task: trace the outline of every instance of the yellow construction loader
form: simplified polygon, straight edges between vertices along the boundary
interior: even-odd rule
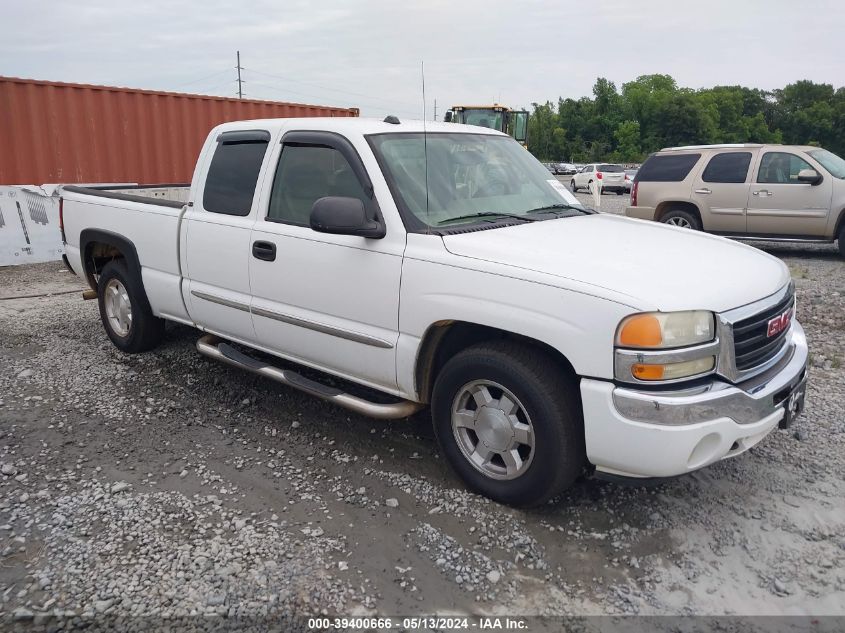
[[[511,136],[524,146],[527,146],[528,126],[529,113],[524,110],[515,110],[509,107],[497,104],[483,106],[473,105],[464,105],[454,106],[445,113],[444,121],[449,122],[480,126],[498,130]]]

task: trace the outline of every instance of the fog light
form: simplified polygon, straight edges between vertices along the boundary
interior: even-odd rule
[[[651,364],[637,363],[631,366],[632,375],[639,380],[646,381],[669,380],[683,378],[711,371],[715,366],[715,356],[710,356],[704,358],[677,363],[663,364]]]

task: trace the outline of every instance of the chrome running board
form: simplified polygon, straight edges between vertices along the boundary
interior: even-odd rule
[[[222,362],[271,379],[279,383],[299,390],[360,414],[377,419],[396,419],[408,417],[422,408],[423,404],[405,400],[387,404],[371,402],[329,386],[314,381],[288,369],[282,369],[242,353],[229,343],[210,333],[198,339],[196,346],[199,353]]]

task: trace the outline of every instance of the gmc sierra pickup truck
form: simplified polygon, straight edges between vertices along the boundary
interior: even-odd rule
[[[808,352],[804,332],[795,318],[794,288],[787,267],[774,257],[728,239],[587,210],[515,140],[493,130],[457,125],[400,121],[392,116],[382,121],[359,119],[278,119],[227,123],[214,128],[203,147],[185,203],[134,196],[125,191],[65,186],[61,193],[61,219],[69,263],[96,295],[105,332],[127,354],[153,349],[161,339],[166,319],[201,329],[198,352],[378,419],[403,418],[428,405],[442,454],[471,488],[508,505],[532,506],[554,498],[585,472],[611,478],[657,478],[680,475],[746,451],[778,426],[787,427],[803,407]]]

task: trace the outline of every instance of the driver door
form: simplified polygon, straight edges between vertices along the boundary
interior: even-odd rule
[[[267,179],[252,234],[253,256],[250,261],[251,310],[257,339],[271,353],[381,388],[397,389],[395,350],[398,339],[399,286],[405,235],[395,230],[381,239],[322,233],[312,230],[309,221],[312,203],[325,196],[356,197],[379,215],[378,205],[371,181],[357,151],[346,138],[330,132],[287,132],[276,152],[274,173]]]
[[[830,178],[824,178],[821,183],[815,185],[798,181],[798,174],[801,170],[812,169],[822,173],[820,169],[795,153],[783,151],[762,152],[748,198],[747,225],[749,234],[761,235],[808,237],[824,237],[831,209],[832,185]]]

